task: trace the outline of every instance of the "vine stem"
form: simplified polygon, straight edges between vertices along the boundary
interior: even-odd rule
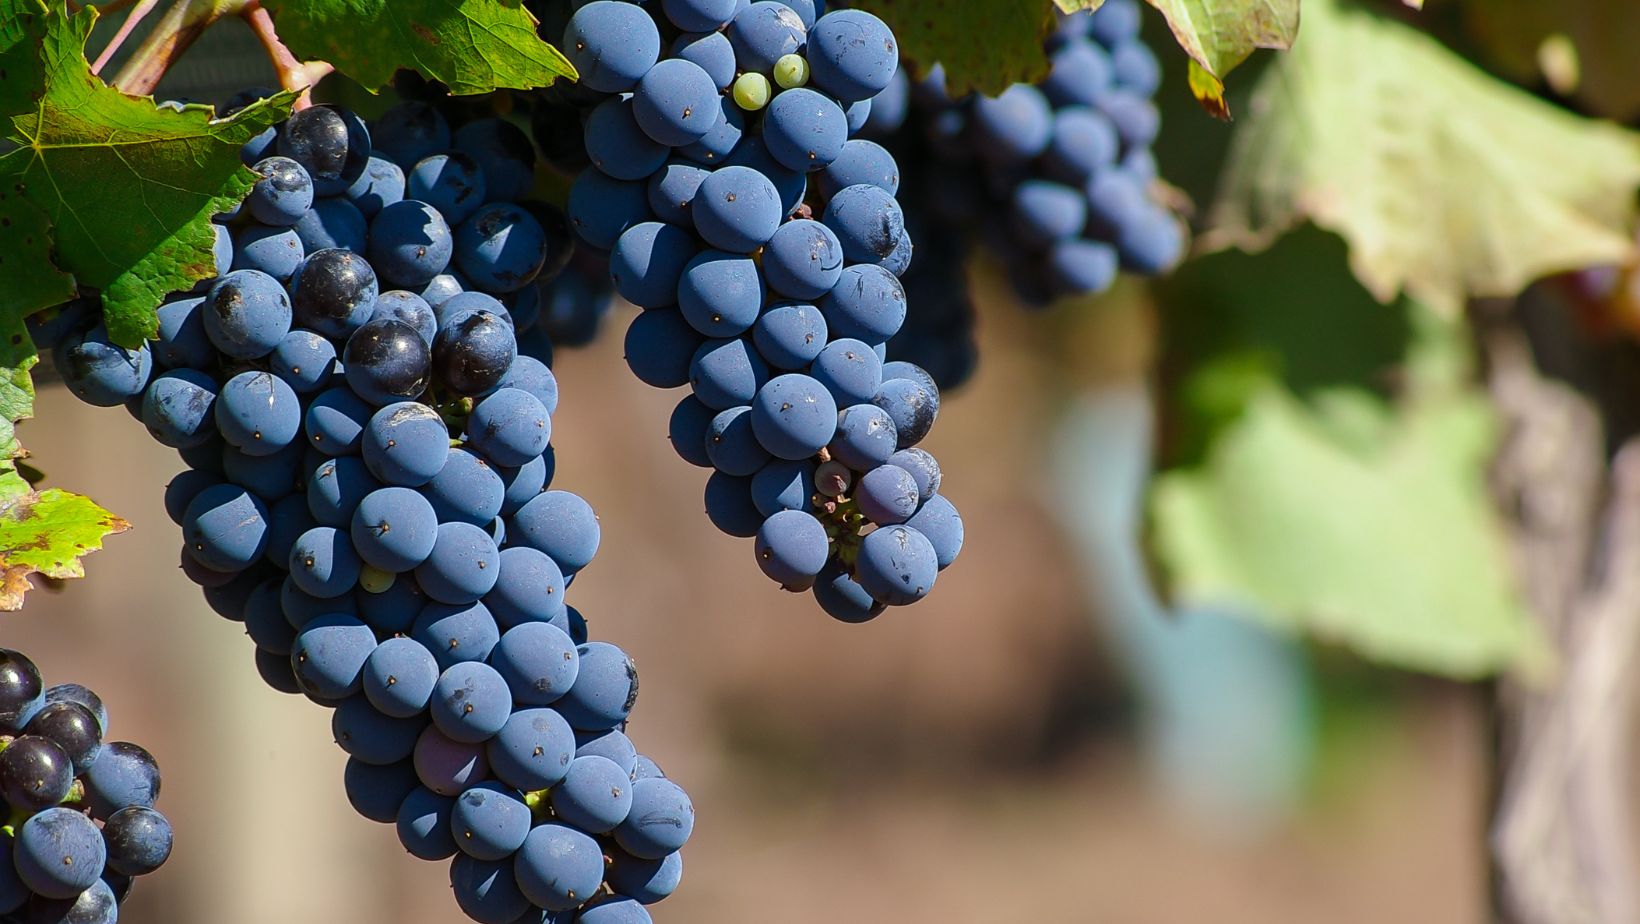
[[[245,5],[246,0],[176,0],[111,82],[117,88],[132,95],[150,95],[168,69],[198,38],[205,29],[224,16],[238,13]]]
[[[100,74],[102,69],[115,54],[135,28],[158,3],[158,0],[139,0],[122,23],[118,31],[91,66],[91,74]]]
[[[300,95],[293,107],[297,111],[311,106],[311,89],[321,79],[334,71],[334,67],[326,61],[301,62],[289,49],[278,36],[271,16],[257,0],[250,0],[240,14],[260,40],[277,71],[282,89],[300,91]]]

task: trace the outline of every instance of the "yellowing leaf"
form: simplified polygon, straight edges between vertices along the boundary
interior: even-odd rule
[[[455,95],[477,94],[500,88],[526,89],[548,85],[560,77],[575,78],[575,69],[558,50],[537,36],[537,21],[520,3],[501,0],[266,0],[283,40],[299,57],[325,59],[353,79],[372,89],[388,85],[397,69],[409,68],[445,83]]]
[[[1635,187],[1640,183],[1640,141],[1628,131],[1567,113],[1482,73],[1427,36],[1407,26],[1328,0],[1309,0],[1302,40],[1263,76],[1235,142],[1203,245],[1257,250],[1306,218],[1342,236],[1349,245],[1352,271],[1381,302],[1402,290],[1450,315],[1470,296],[1509,296],[1540,275],[1583,266],[1620,262],[1631,253]]]
[[[1166,18],[1179,44],[1194,61],[1220,81],[1256,49],[1286,49],[1292,45],[1299,26],[1299,0],[1149,0]]]

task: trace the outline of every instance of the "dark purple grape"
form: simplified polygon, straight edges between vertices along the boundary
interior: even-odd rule
[[[320,196],[333,196],[343,193],[366,169],[371,151],[369,134],[362,120],[346,110],[320,105],[294,113],[280,131],[277,143],[278,153],[295,161],[305,168],[313,180],[316,194]]]
[[[42,737],[59,745],[68,756],[75,774],[83,773],[96,757],[102,745],[102,732],[98,718],[90,709],[78,703],[59,702],[49,704],[32,719],[26,729],[28,735]]]
[[[428,346],[414,327],[395,319],[383,318],[371,321],[360,328],[348,339],[344,354],[344,369],[348,384],[359,396],[377,406],[417,398],[427,389],[432,357]]]
[[[67,752],[53,741],[35,735],[27,735],[14,739],[0,754],[0,799],[15,809],[31,813],[59,804],[68,796],[74,777],[73,767]]]
[[[43,699],[43,682],[35,665],[22,653],[6,649],[0,649],[0,733],[17,730],[39,709]]]
[[[150,807],[134,806],[119,810],[108,818],[103,828],[103,834],[107,849],[107,867],[119,874],[134,876],[146,875],[156,870],[166,862],[172,850],[173,834],[171,825],[164,815]]]
[[[378,293],[378,282],[372,267],[363,256],[343,249],[324,249],[308,255],[292,279],[291,292],[292,307],[297,326],[309,328],[332,338],[344,338],[365,324],[372,315]]]
[[[496,387],[508,371],[517,355],[515,332],[509,323],[494,313],[484,310],[478,310],[459,316],[452,325],[439,331],[433,346],[433,372],[443,384],[458,394],[471,396],[485,393]]]

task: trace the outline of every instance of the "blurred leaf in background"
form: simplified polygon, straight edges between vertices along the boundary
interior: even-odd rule
[[[1463,0],[1465,27],[1485,49],[1487,61],[1508,76],[1530,83],[1541,74],[1552,86],[1591,108],[1594,113],[1626,122],[1640,117],[1640,81],[1635,78],[1635,54],[1640,45],[1640,5],[1628,0],[1579,0],[1575,2],[1544,3],[1539,0]],[[1569,51],[1576,56],[1569,82],[1556,73],[1556,64]]]
[[[1203,245],[1258,250],[1306,218],[1341,235],[1350,246],[1350,265],[1365,287],[1384,303],[1403,291],[1451,317],[1469,296],[1511,295],[1547,272],[1622,261],[1633,251],[1634,190],[1640,183],[1640,144],[1633,133],[1568,113],[1482,72],[1420,31],[1337,0],[1311,0],[1306,4],[1302,39],[1264,75],[1238,131]]]

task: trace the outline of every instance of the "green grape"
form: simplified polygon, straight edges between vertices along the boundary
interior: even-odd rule
[[[805,58],[796,54],[787,54],[778,59],[773,71],[775,81],[781,88],[790,89],[805,86],[809,80],[810,70],[809,65]]]
[[[766,106],[771,98],[771,89],[768,79],[759,73],[749,72],[740,76],[733,85],[733,96],[737,105],[748,111],[757,111]]]

